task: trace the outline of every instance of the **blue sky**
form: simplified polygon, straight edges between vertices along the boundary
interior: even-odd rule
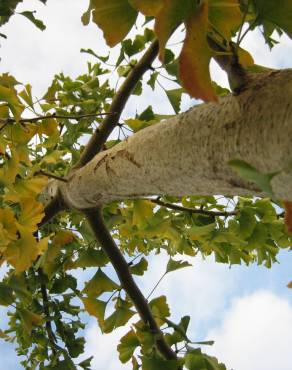
[[[189,313],[192,317],[190,336],[195,340],[215,339],[216,343],[210,351],[235,370],[292,370],[291,346],[292,340],[292,291],[285,287],[292,278],[292,254],[284,250],[279,257],[280,264],[276,264],[269,270],[259,266],[246,267],[218,265],[210,258],[204,261],[199,258],[192,259],[193,266],[182,271],[172,273],[163,280],[156,291],[156,295],[167,294],[174,320]],[[62,71],[74,77],[86,71],[86,62],[90,57],[79,52],[81,48],[89,48],[106,55],[106,48],[100,32],[94,24],[83,28],[79,17],[87,6],[87,2],[76,0],[49,0],[46,8],[37,0],[25,0],[23,8],[38,9],[38,16],[46,21],[47,30],[42,33],[21,16],[16,16],[0,31],[7,34],[8,39],[1,42],[1,52],[0,73],[9,72],[23,83],[31,83],[36,96],[41,96],[49,85],[55,73]],[[131,366],[121,366],[117,359],[115,347],[121,334],[130,328],[120,329],[109,335],[101,336],[94,319],[88,318],[88,326],[85,332],[88,343],[86,349],[86,356],[94,355],[93,370],[131,369]],[[244,45],[253,55],[257,63],[276,68],[291,67],[292,53],[292,42],[284,36],[271,54],[258,33],[254,33],[247,38]],[[148,89],[143,99],[133,97],[127,106],[125,115],[129,116],[137,110],[141,111],[151,103],[162,113],[172,113],[169,104],[160,90],[155,95]],[[150,257],[150,268],[144,279],[138,279],[142,290],[147,294],[161,275],[167,260],[165,255]],[[10,345],[0,341],[1,368],[8,370],[19,370],[19,360]],[[212,64],[212,76],[219,83],[226,85],[226,75],[217,67]],[[4,310],[2,310],[0,328],[4,326],[6,319]],[[184,107],[188,108],[190,101],[185,98]],[[81,281],[85,277],[80,271],[78,276]]]

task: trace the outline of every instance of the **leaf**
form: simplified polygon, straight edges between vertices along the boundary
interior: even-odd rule
[[[13,293],[13,289],[9,286],[5,284],[0,282],[0,305],[7,306],[8,306],[13,303],[15,299]]]
[[[139,275],[142,276],[147,269],[148,268],[148,264],[147,260],[143,257],[137,264],[130,266],[130,272],[135,275]]]
[[[223,364],[219,364],[218,360],[214,357],[211,357],[207,355],[202,353],[200,349],[193,349],[187,353],[185,357],[185,365],[187,369],[192,370],[226,370],[226,368]]]
[[[154,30],[159,41],[159,58],[163,63],[164,59],[164,52],[165,46],[168,40],[177,27],[184,21],[192,7],[192,0],[164,0],[164,5],[157,14],[155,24]]]
[[[135,22],[137,16],[137,12],[132,8],[127,0],[91,0],[90,7],[90,12],[92,9],[92,19],[102,30],[106,41],[109,46],[112,47],[116,45],[122,41],[131,29]],[[88,10],[83,16],[82,20],[84,24],[88,23]]]
[[[102,250],[97,250],[93,248],[89,248],[85,250],[80,251],[79,258],[69,267],[76,268],[99,267],[101,267],[105,266],[108,262],[108,258]]]
[[[207,236],[211,235],[211,234],[215,229],[215,225],[214,223],[203,226],[192,226],[187,232],[191,239],[194,240],[199,240]]]
[[[38,325],[38,326],[42,325],[43,321],[43,317],[40,315],[38,315],[24,308],[17,308],[17,313],[18,313],[21,320],[24,328],[27,332],[29,334],[30,334],[34,325]]]
[[[180,360],[166,360],[158,358],[148,358],[144,356],[143,355],[142,362],[142,370],[176,370],[180,369],[182,364]],[[202,370],[204,369],[199,369]]]
[[[166,273],[167,273],[180,269],[187,267],[192,266],[191,264],[186,261],[176,261],[171,258],[170,258],[167,264]]]
[[[38,28],[43,31],[47,28],[46,27],[42,21],[38,19],[36,19],[34,15],[35,11],[24,11],[20,13],[19,13],[28,19]]]
[[[155,206],[151,201],[145,200],[139,200],[139,199],[133,201],[133,215],[132,224],[139,227],[139,228],[144,226],[147,225],[147,221],[153,216],[153,209]]]
[[[104,302],[104,301],[91,298],[82,298],[82,301],[84,305],[85,310],[91,315],[97,318],[100,324],[104,322],[105,309],[106,309],[107,302]]]
[[[235,32],[239,27],[241,23],[242,16],[241,14],[238,0],[209,0],[209,20],[215,27],[225,38],[226,40],[230,40]]]
[[[117,347],[119,354],[119,358],[122,363],[125,363],[129,361],[133,355],[133,354],[135,350],[140,344],[140,343],[134,331],[132,330],[125,335],[120,339],[120,342]]]
[[[0,86],[0,101],[2,101],[7,102],[10,109],[13,114],[16,121],[18,121],[24,108],[24,107],[19,100],[17,96],[16,90],[14,88],[10,88],[2,86]]]
[[[287,287],[290,289],[292,289],[292,281],[288,283]]]
[[[41,239],[40,242],[37,242],[33,235],[25,229],[20,229],[20,238],[9,245],[3,254],[7,261],[14,267],[17,272],[21,272],[25,270],[30,267],[34,260],[47,248],[48,242],[48,237]]]
[[[291,0],[283,0],[280,2],[273,0],[253,0],[256,9],[259,22],[268,21],[279,27],[283,30],[288,34],[291,39],[292,37],[292,4]]]
[[[180,88],[176,89],[168,90],[165,91],[168,98],[175,112],[175,113],[179,113],[180,109],[181,99],[182,94],[184,91],[184,89]]]
[[[110,292],[120,288],[118,284],[117,284],[112,280],[100,269],[98,269],[98,270],[91,280],[86,284],[84,290],[83,288],[83,292],[87,294],[90,298],[93,297],[97,297],[104,292]]]
[[[157,298],[152,299],[149,303],[149,306],[154,315],[158,317],[159,318],[164,318],[170,316],[170,312],[169,307],[166,300],[166,295],[165,297],[164,295]]]
[[[164,6],[164,0],[128,0],[131,6],[142,13],[147,16],[156,16],[161,8]]]
[[[243,160],[236,159],[228,162],[229,166],[234,170],[244,179],[252,182],[259,186],[259,188],[265,192],[270,198],[274,198],[273,189],[272,191],[271,181],[274,176],[278,174],[278,172],[271,173],[267,174],[263,174],[260,172],[255,168]]]
[[[208,45],[206,36],[208,25],[208,4],[204,2],[196,10],[192,11],[186,22],[186,36],[181,53],[179,57],[179,74],[182,84],[185,89],[192,97],[206,101],[217,101],[217,98],[213,89],[209,70],[209,66],[212,55],[212,52]]]
[[[106,319],[102,325],[102,329],[104,333],[109,333],[113,331],[115,329],[121,326],[124,326],[136,312],[130,309],[131,305],[130,303],[120,298],[119,297],[115,306],[115,310],[112,315],[111,315]]]

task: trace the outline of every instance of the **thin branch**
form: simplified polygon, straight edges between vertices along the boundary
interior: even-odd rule
[[[164,358],[169,360],[177,358],[176,354],[166,342],[162,332],[158,326],[150,309],[147,301],[135,282],[130,272],[128,264],[115,242],[107,228],[104,222],[101,209],[87,209],[83,211],[89,223],[96,238],[99,242],[103,250],[106,254],[111,262],[116,272],[123,287],[128,295],[131,299],[141,318],[145,323],[149,325],[151,332],[155,334],[156,342],[156,346],[158,350]]]
[[[112,102],[107,116],[100,125],[98,129],[93,134],[81,155],[79,160],[73,168],[77,169],[82,167],[86,164],[99,152],[100,152],[104,144],[111,133],[118,123],[122,112],[137,83],[146,71],[150,69],[151,65],[158,53],[158,41],[155,40],[138,63],[133,68],[120,88],[117,92]]]
[[[55,216],[61,211],[65,210],[66,208],[59,193],[56,196],[51,199],[45,207],[44,210],[45,215],[41,222],[38,225],[39,228],[47,223]]]
[[[57,342],[55,335],[53,331],[50,319],[49,302],[46,285],[45,284],[41,284],[41,291],[43,303],[43,309],[46,319],[45,325],[48,336],[48,338],[53,354],[56,354],[59,349],[59,347],[56,342]],[[41,269],[38,269],[38,274],[41,280],[43,279],[43,273]]]
[[[182,212],[186,212],[194,214],[198,214],[210,216],[220,216],[225,217],[234,216],[238,215],[238,211],[233,211],[229,212],[225,211],[211,211],[207,210],[190,208],[181,206],[175,204],[164,202],[158,199],[151,199],[151,202],[161,206],[164,207]]]
[[[66,178],[62,177],[49,173],[46,172],[42,170],[38,170],[40,171],[35,172],[35,175],[40,175],[38,174],[45,176],[49,178],[53,178],[53,179],[67,183],[69,181]]]
[[[24,118],[20,119],[17,121],[16,120],[12,118],[4,119],[0,119],[0,123],[3,123],[5,127],[8,124],[12,124],[17,122],[19,123],[31,123],[36,122],[41,120],[54,119],[71,119],[78,120],[86,118],[108,115],[114,114],[114,112],[109,113],[109,112],[105,113],[97,113],[78,115],[61,115],[53,114],[44,116],[40,116],[31,118]],[[1,130],[3,129],[3,125],[0,129]]]

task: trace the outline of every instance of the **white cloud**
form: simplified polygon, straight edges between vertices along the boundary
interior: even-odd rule
[[[251,295],[241,298],[236,299],[225,315],[221,325],[209,331],[207,338],[216,340],[214,348],[210,351],[229,367],[238,370],[291,370],[292,366],[291,348],[292,338],[292,305],[286,300],[267,291],[258,291]]]

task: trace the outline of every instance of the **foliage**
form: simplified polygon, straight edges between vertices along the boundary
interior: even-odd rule
[[[104,57],[89,49],[81,51],[96,57],[96,64],[89,63],[87,72],[73,80],[61,73],[55,76],[45,96],[35,101],[30,84],[23,85],[7,72],[0,76],[0,250],[1,264],[8,264],[8,271],[0,286],[0,304],[9,307],[9,328],[1,332],[1,337],[8,342],[15,342],[24,367],[31,369],[90,369],[90,359],[80,362],[78,358],[84,351],[84,339],[80,334],[83,325],[83,310],[95,317],[102,332],[108,333],[132,321],[131,329],[121,340],[118,349],[121,363],[132,361],[133,369],[177,369],[183,366],[192,370],[202,369],[223,370],[225,366],[201,351],[200,346],[208,343],[196,343],[187,331],[190,319],[187,315],[177,323],[170,321],[170,311],[165,296],[157,297],[149,302],[150,311],[159,327],[165,327],[165,339],[168,346],[177,349],[178,359],[163,358],[156,346],[160,334],[154,333],[142,318],[137,318],[137,310],[125,287],[115,278],[110,269],[111,263],[101,243],[96,240],[84,215],[76,210],[64,210],[48,222],[43,222],[48,202],[45,189],[49,180],[56,178],[63,181],[80,159],[86,138],[93,135],[103,122],[103,114],[108,112],[116,91],[109,82],[112,76],[124,81],[134,68],[140,55],[157,36],[159,43],[159,58],[162,64],[154,67],[136,85],[133,94],[141,95],[147,83],[154,91],[165,75],[176,84],[176,88],[164,91],[175,113],[179,112],[183,92],[210,102],[229,93],[212,82],[209,72],[209,65],[212,58],[216,60],[223,54],[235,58],[241,66],[248,68],[253,65],[252,57],[239,46],[244,36],[243,25],[249,30],[259,27],[266,42],[272,47],[275,42],[272,37],[274,30],[292,35],[292,2],[287,0],[282,2],[255,0],[211,0],[207,1],[175,0],[90,0],[89,8],[82,17],[83,24],[88,24],[91,18],[100,27],[109,46],[120,45],[120,53],[113,65],[110,55]],[[105,205],[103,214],[107,226],[126,258],[132,274],[142,276],[148,267],[147,255],[163,250],[170,256],[164,274],[190,266],[185,257],[214,255],[218,263],[249,265],[255,263],[269,267],[277,260],[277,255],[282,248],[290,248],[291,238],[285,229],[282,212],[278,212],[281,201],[273,198],[270,182],[274,174],[262,174],[248,164],[235,158],[229,165],[248,181],[252,181],[264,191],[269,198],[256,199],[245,197],[187,196],[180,199],[167,196],[149,199],[126,200]],[[151,106],[143,112],[118,123],[116,139],[107,141],[103,149],[112,147],[129,134],[155,124],[164,117],[154,112]],[[14,13],[19,0],[0,1],[0,25],[6,23]],[[173,33],[184,29],[186,35],[180,53],[166,46]],[[95,268],[94,276],[82,286],[77,283],[75,270]],[[132,37],[126,38],[134,24],[142,18],[145,22]],[[43,30],[43,24],[36,20],[33,12],[21,12]],[[291,203],[285,202],[286,210],[291,209]]]

